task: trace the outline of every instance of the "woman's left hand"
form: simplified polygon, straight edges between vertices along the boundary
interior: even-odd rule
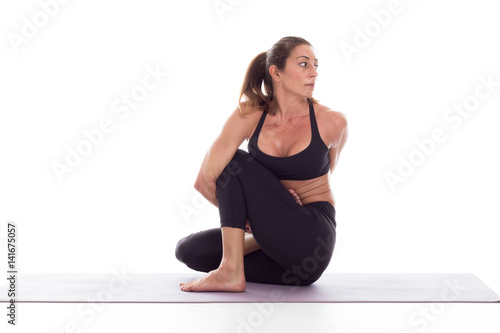
[[[245,229],[245,233],[252,233],[249,222],[249,219],[247,218]]]
[[[288,189],[289,192],[298,204],[302,206],[303,205],[301,200],[300,198],[293,189]]]

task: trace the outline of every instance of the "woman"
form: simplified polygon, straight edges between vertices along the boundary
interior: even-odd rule
[[[287,285],[309,285],[318,279],[329,264],[334,248],[336,235],[335,206],[329,183],[329,176],[332,172],[347,138],[347,121],[342,113],[330,110],[312,97],[317,73],[318,60],[310,43],[300,37],[283,37],[269,50],[256,56],[249,65],[241,91],[239,104],[226,122],[219,136],[206,154],[194,186],[206,199],[219,208],[221,227],[194,233],[180,240],[176,248],[176,257],[190,268],[209,274],[188,283],[179,283],[182,291],[216,291],[245,292],[246,281],[252,282]],[[238,148],[245,139],[249,140],[247,152]],[[264,81],[265,93],[260,89]],[[243,95],[248,99],[242,102]]]

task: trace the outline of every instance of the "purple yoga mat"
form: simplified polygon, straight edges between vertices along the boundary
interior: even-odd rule
[[[16,302],[51,302],[74,303],[94,302],[111,303],[231,303],[265,302],[270,303],[313,303],[317,302],[338,303],[404,302],[444,302],[473,303],[500,302],[500,297],[489,288],[472,273],[445,274],[419,273],[372,274],[366,273],[339,273],[325,274],[313,285],[302,287],[271,285],[254,283],[247,283],[246,291],[242,293],[212,292],[182,292],[178,286],[180,282],[188,282],[205,274],[200,273],[184,274],[130,274],[121,272],[113,272],[108,274],[42,274],[18,275],[16,289]],[[10,285],[3,285],[0,289],[0,302],[9,302],[7,291]]]

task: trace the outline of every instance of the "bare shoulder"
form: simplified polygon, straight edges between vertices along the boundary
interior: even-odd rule
[[[348,125],[347,118],[344,113],[332,109],[324,105],[318,103],[314,105],[315,108],[317,121],[320,132],[323,136],[324,133],[326,139],[331,143],[337,142],[341,137],[347,134],[347,127]]]
[[[234,116],[238,118],[241,123],[243,127],[242,129],[245,133],[245,139],[249,139],[255,130],[263,112],[262,108],[253,106],[254,107],[248,106],[244,101],[241,105],[241,110],[239,104],[234,111]]]
[[[219,134],[210,149],[211,156],[217,156],[219,161],[223,161],[226,166],[243,141],[248,138],[250,132],[257,121],[258,114],[258,110],[253,110],[243,107],[243,113],[240,109],[240,105],[236,105],[233,110],[227,118]],[[214,173],[217,177],[220,174]],[[218,169],[215,171],[222,171]]]
[[[347,118],[344,113],[332,109],[324,105],[317,103],[319,104],[315,104],[315,108],[317,117],[320,117],[320,121],[327,126],[333,126],[339,128],[343,128],[347,127]]]

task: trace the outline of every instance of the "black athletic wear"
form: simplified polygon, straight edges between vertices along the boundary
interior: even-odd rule
[[[257,126],[257,127],[249,141],[248,148],[248,152],[259,162],[274,173],[280,180],[304,180],[318,177],[327,173],[330,167],[329,149],[324,143],[320,136],[316,121],[315,113],[312,103],[309,103],[309,109],[311,129],[311,140],[309,146],[304,150],[294,155],[286,157],[277,157],[266,154],[260,150],[257,143],[259,135],[268,111],[264,111]]]
[[[257,144],[252,148],[251,143],[256,141],[265,118],[265,113],[261,118],[258,128],[248,144],[249,153],[239,148],[216,182],[216,194],[221,222],[221,227],[232,227],[244,229],[248,218],[253,235],[260,248],[244,257],[245,275],[246,281],[252,282],[287,285],[309,285],[318,279],[327,267],[333,254],[336,236],[335,208],[328,201],[318,201],[303,205],[298,205],[279,179],[306,179],[316,177],[328,172],[329,161],[326,146],[322,142],[318,132],[313,109],[311,104],[310,111],[312,134],[311,144],[306,150],[290,157],[278,158],[266,155],[258,151]],[[208,272],[218,268],[222,257],[222,237],[220,227],[194,233],[181,239],[176,246],[175,254],[178,259],[194,270]],[[307,164],[302,166],[296,164]]]

